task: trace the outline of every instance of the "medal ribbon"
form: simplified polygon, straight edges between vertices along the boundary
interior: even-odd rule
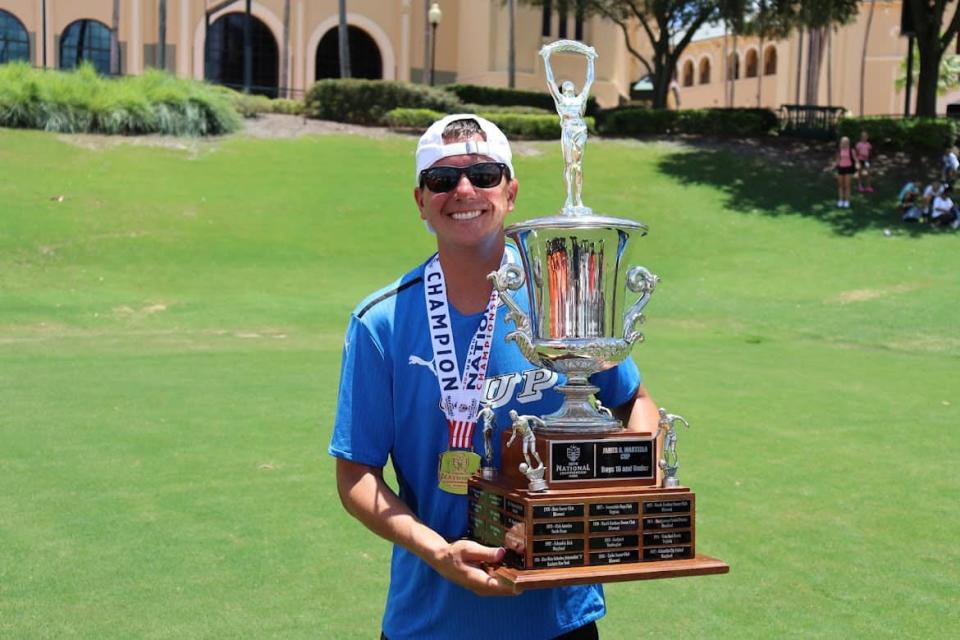
[[[440,391],[441,405],[448,422],[449,432],[449,448],[454,449],[472,449],[472,438],[480,405],[496,321],[499,293],[494,287],[479,326],[470,343],[463,373],[461,377],[446,293],[445,280],[437,254],[426,265],[424,274],[426,311],[434,355],[434,365]]]

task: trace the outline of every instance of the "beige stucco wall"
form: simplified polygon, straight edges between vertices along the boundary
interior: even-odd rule
[[[861,61],[864,70],[863,115],[903,114],[905,94],[895,88],[896,79],[902,74],[900,68],[907,55],[907,38],[900,36],[901,1],[875,1],[865,60],[863,56],[863,44],[867,34],[869,3],[861,3],[861,11],[852,23],[835,29],[830,38],[830,64],[825,53],[816,104],[843,106],[853,115],[860,115],[860,97]],[[728,54],[733,50],[733,38],[720,36],[692,43],[685,51],[678,65],[679,94],[682,108],[729,106],[729,85],[733,84],[733,106],[763,106],[776,109],[783,104],[795,104],[806,100],[804,93],[808,40],[804,37],[803,50],[804,60],[800,61],[799,35],[795,33],[787,39],[764,43],[764,49],[772,43],[777,49],[777,72],[771,76],[764,76],[758,101],[757,78],[746,78],[744,71],[745,52],[760,45],[756,38],[738,37],[737,42],[741,68],[740,80],[727,83],[723,67],[714,65],[710,84],[682,87],[682,69],[686,60],[699,61],[701,57],[708,56],[721,61],[725,43]],[[947,102],[960,100],[959,93],[938,99],[938,111],[943,112]],[[803,63],[799,99],[796,84],[798,61]]]
[[[507,81],[508,28],[506,10],[501,0],[438,0],[444,17],[437,31],[436,69],[438,82],[454,81],[506,87]],[[424,62],[425,1],[421,0],[349,0],[347,21],[367,32],[380,48],[384,79],[419,79]],[[904,95],[893,87],[908,44],[899,34],[900,1],[876,1],[865,66],[864,107],[865,114],[902,114]],[[724,46],[729,54],[733,49],[733,39],[720,36],[691,43],[678,63],[677,88],[680,108],[729,106],[730,83],[725,82]],[[288,76],[279,82],[299,92],[309,87],[315,78],[315,51],[322,36],[337,25],[338,0],[290,0]],[[861,3],[861,13],[852,24],[838,28],[831,36],[832,53],[829,74],[824,64],[817,103],[845,106],[851,113],[859,113],[861,57],[869,3]],[[629,94],[629,86],[648,71],[628,53],[618,26],[597,18],[588,18],[584,25],[584,41],[598,49],[597,77],[593,92],[603,106],[612,106]],[[777,73],[757,79],[744,77],[745,52],[760,45],[756,39],[738,37],[742,77],[734,83],[732,105],[773,107],[797,102],[796,81],[800,37],[796,34],[784,40],[763,43],[777,48]],[[219,4],[214,0],[167,0],[167,40],[171,67],[179,76],[203,77],[204,7]],[[120,38],[123,73],[140,73],[147,66],[158,39],[158,0],[121,0]],[[542,61],[537,53],[542,44],[540,8],[516,7],[516,81],[519,88],[542,90],[546,87]],[[110,25],[113,0],[47,0],[47,65],[56,66],[58,37],[70,22],[80,18],[93,18]],[[41,0],[0,0],[0,6],[22,20],[37,45],[41,42]],[[282,52],[284,0],[255,0],[252,12],[271,30]],[[569,57],[557,57],[554,66],[558,80],[569,78],[579,85],[583,76],[583,61]],[[682,67],[687,59],[696,64],[694,86],[682,87]],[[711,69],[709,84],[699,84],[699,64],[708,58]],[[647,52],[650,47],[638,29],[633,38],[634,47]],[[34,65],[42,65],[42,49],[35,45],[30,52]],[[243,11],[244,1],[239,0],[219,13]],[[947,102],[960,100],[960,92],[940,98],[941,111]],[[555,14],[553,32],[557,33]]]
[[[437,31],[436,66],[438,83],[447,80],[501,86],[507,86],[507,13],[500,0],[438,0],[444,17]],[[424,63],[425,2],[421,0],[349,0],[347,22],[366,31],[376,43],[383,57],[383,78],[406,80],[420,77]],[[299,92],[310,86],[314,80],[316,48],[325,32],[337,26],[338,0],[290,0],[288,77],[279,82]],[[213,0],[167,0],[166,40],[172,56],[171,68],[179,75],[202,78],[204,65],[204,9],[219,3]],[[613,106],[627,91],[632,78],[630,62],[622,45],[622,37],[615,26],[597,19],[586,20],[584,41],[597,47],[600,54],[593,93],[604,105]],[[121,0],[119,39],[123,46],[122,72],[140,74],[149,63],[152,49],[158,41],[158,0]],[[516,34],[517,87],[538,90],[546,88],[542,62],[537,52],[542,44],[540,8],[517,7]],[[56,47],[60,33],[74,20],[87,17],[111,25],[113,0],[47,0],[47,66],[57,66]],[[0,6],[20,19],[39,45],[41,38],[41,0],[0,0]],[[282,52],[284,0],[257,0],[252,3],[254,15],[271,30]],[[554,65],[558,78],[569,77],[579,84],[583,76],[582,66],[560,57]],[[245,3],[239,0],[211,17],[215,19],[224,13],[242,11]],[[34,65],[42,65],[42,49],[35,45],[30,53]]]

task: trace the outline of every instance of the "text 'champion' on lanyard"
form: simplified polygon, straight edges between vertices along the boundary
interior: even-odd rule
[[[462,377],[459,367],[446,293],[445,280],[437,254],[425,266],[425,298],[429,329],[434,353],[434,365],[440,390],[441,404],[449,426],[449,448],[454,449],[471,449],[473,432],[480,406],[495,326],[499,294],[494,287],[479,326],[470,343]],[[506,252],[502,263],[506,262]]]

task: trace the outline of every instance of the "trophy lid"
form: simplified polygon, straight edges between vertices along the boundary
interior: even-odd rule
[[[555,215],[536,218],[508,226],[504,232],[509,236],[529,231],[551,229],[586,229],[609,228],[621,229],[625,231],[638,231],[645,236],[649,227],[645,224],[637,221],[600,215],[571,216],[567,215]]]

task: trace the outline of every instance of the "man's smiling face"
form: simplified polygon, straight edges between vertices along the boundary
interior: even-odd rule
[[[489,188],[475,187],[465,175],[461,175],[457,184],[450,192],[434,193],[428,187],[416,188],[414,194],[421,216],[435,231],[439,241],[449,246],[467,248],[477,246],[502,233],[504,218],[514,207],[518,185],[516,180],[504,177],[497,186]],[[436,162],[432,167],[449,167],[464,168],[477,163],[493,161],[489,156],[467,154],[447,157]],[[482,141],[482,137],[478,135],[471,139]]]

